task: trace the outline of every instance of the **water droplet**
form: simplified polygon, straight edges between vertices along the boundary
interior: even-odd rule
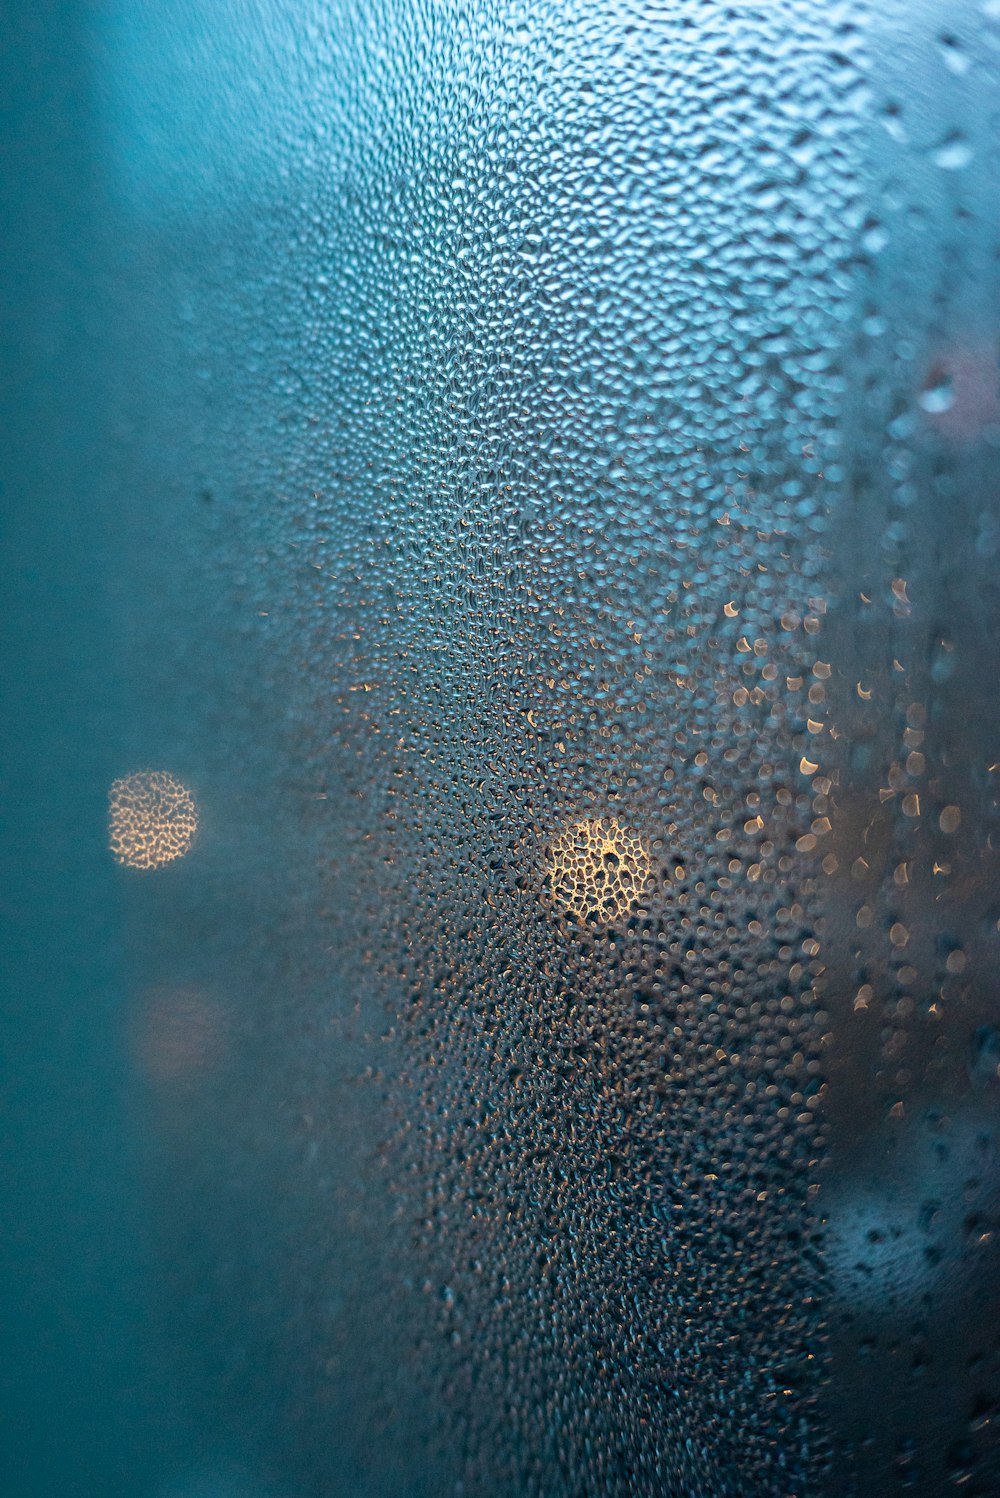
[[[932,152],[932,160],[941,169],[950,171],[962,169],[970,163],[974,154],[971,145],[962,133],[956,131],[948,134]]]
[[[955,397],[953,378],[949,371],[940,368],[932,372],[919,394],[918,401],[923,410],[930,414],[938,415],[948,411],[954,405]]]

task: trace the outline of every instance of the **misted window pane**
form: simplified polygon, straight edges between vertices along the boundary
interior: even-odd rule
[[[1000,462],[1000,3],[957,0],[457,4],[454,0],[51,0],[14,4],[4,26],[5,418],[4,1043],[3,1494],[40,1498],[820,1498],[998,1493],[1000,1014]]]

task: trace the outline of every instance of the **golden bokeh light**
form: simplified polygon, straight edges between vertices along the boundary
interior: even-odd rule
[[[114,781],[109,792],[109,846],[117,863],[139,869],[154,869],[185,855],[189,851],[197,831],[198,819],[194,800],[189,790],[179,781],[165,771],[145,771]]]
[[[651,878],[652,866],[648,844],[643,837],[624,828],[615,817],[582,819],[572,822],[550,843],[547,851],[546,880],[553,904],[565,915],[579,922],[610,926],[626,918],[639,902]]]

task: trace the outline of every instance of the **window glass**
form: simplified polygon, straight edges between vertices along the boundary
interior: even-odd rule
[[[998,149],[1000,4],[954,0],[581,3],[115,0],[102,5],[14,6],[7,92],[10,358],[5,767],[9,1078],[5,1490],[29,1498],[407,1498],[688,1494],[725,1498],[997,1492],[1000,878]]]

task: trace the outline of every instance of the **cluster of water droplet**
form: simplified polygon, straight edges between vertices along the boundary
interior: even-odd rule
[[[996,935],[997,764],[968,757],[994,733],[963,652],[962,590],[989,599],[1000,536],[989,502],[996,476],[957,467],[998,421],[995,350],[985,335],[952,338],[936,276],[993,264],[972,232],[968,190],[984,141],[954,127],[951,104],[903,108],[878,54],[878,23],[861,5],[779,0],[765,6],[415,5],[391,2],[333,25],[324,3],[302,18],[301,93],[316,109],[287,123],[295,147],[287,214],[272,231],[303,281],[287,298],[264,275],[246,305],[274,317],[285,361],[273,373],[282,466],[275,519],[237,593],[282,641],[272,602],[288,584],[287,636],[266,659],[304,761],[300,841],[324,865],[330,960],[357,980],[336,1035],[385,1031],[366,1079],[381,1135],[371,1149],[393,1209],[386,1243],[365,1240],[379,1214],[367,1176],[325,1261],[316,1216],[302,1209],[296,1373],[304,1407],[361,1363],[317,1280],[343,1278],[344,1241],[378,1265],[379,1317],[421,1383],[414,1494],[799,1496],[849,1490],[819,1405],[831,1371],[830,1325],[846,1306],[839,1385],[859,1382],[855,1316],[892,1322],[933,1307],[942,1219],[979,1252],[993,1190],[971,1110],[958,1125],[970,1221],[943,1185],[946,1115],[921,1131],[913,1117],[943,1090],[960,1111],[997,1081],[998,1040],[977,970]],[[187,1000],[152,1014],[149,1069],[172,1084],[230,1046],[228,1031]],[[324,1116],[317,1060],[302,1172],[321,1202],[345,1120]],[[945,254],[923,254],[928,205],[965,192]],[[288,1024],[293,1093],[313,1060],[311,1020]],[[367,1370],[388,1430],[404,1444],[391,1371]],[[948,32],[934,52],[951,81],[966,78],[967,44]],[[896,1174],[871,1169],[896,1126],[905,1132]],[[953,523],[976,557],[943,566]],[[851,1146],[827,1169],[832,1126]]]
[[[318,340],[330,329],[329,393],[337,414],[335,505],[317,495],[309,545],[322,611],[318,648],[339,674],[338,762],[365,828],[356,866],[379,866],[371,959],[389,1013],[382,1084],[397,1125],[384,1164],[423,1308],[413,1312],[416,1344],[439,1394],[443,1443],[467,1492],[802,1493],[823,1452],[813,1405],[824,1356],[813,1206],[821,1132],[822,960],[813,922],[812,791],[799,768],[824,722],[809,692],[825,604],[816,580],[842,383],[838,360],[851,169],[856,37],[810,8],[792,4],[742,19],[725,10],[640,16],[620,27],[596,8],[525,10],[427,31],[408,11],[407,89],[384,51],[357,138],[368,152],[336,198],[334,278],[317,301]]]

